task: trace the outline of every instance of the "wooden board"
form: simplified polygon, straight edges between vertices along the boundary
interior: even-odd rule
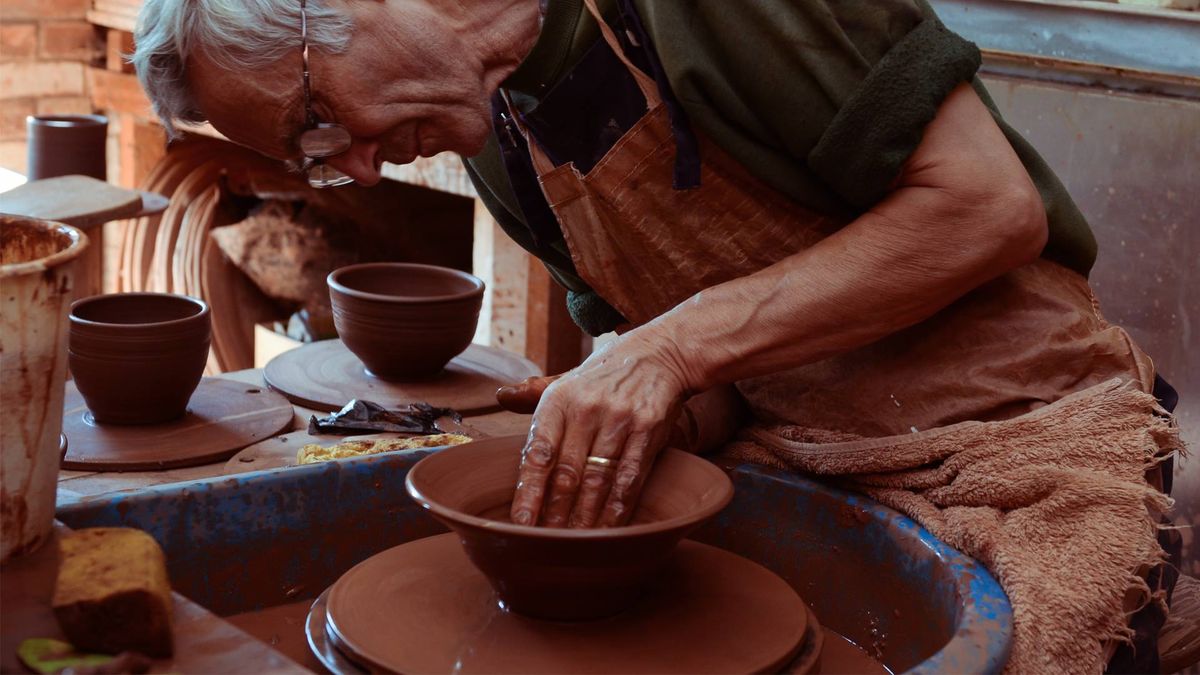
[[[309,435],[306,430],[298,430],[289,433],[273,437],[244,448],[226,462],[223,473],[227,475],[256,471],[297,466],[297,454],[302,447],[309,444],[328,446],[345,441],[356,440],[376,440],[409,437],[414,434],[384,433],[354,436],[343,436],[323,434]],[[446,433],[455,433],[469,436],[473,439],[478,440],[490,437],[466,424],[459,424],[448,418],[444,418],[438,421],[439,427]]]
[[[337,410],[353,399],[369,400],[389,408],[396,408],[409,403],[424,402],[437,407],[449,407],[464,415],[475,415],[500,409],[495,397],[496,388],[542,374],[536,365],[520,356],[503,350],[474,344],[448,364],[445,370],[433,379],[415,382],[394,382],[380,379],[367,373],[361,362],[339,339],[310,343],[279,355],[266,366],[264,376],[268,385],[284,394],[294,403],[311,408]]]
[[[292,426],[294,407],[283,397],[265,388],[217,378],[204,378],[190,400],[187,413],[179,421],[158,425],[133,426],[99,425],[92,421],[82,396],[73,382],[67,382],[64,407],[63,432],[68,440],[68,449],[62,465],[63,469],[105,471],[138,471],[186,467],[223,461],[250,444],[277,434]]]
[[[165,196],[157,193],[141,190],[142,204],[141,209],[133,217],[146,217],[152,215],[160,214],[168,208],[169,204],[169,199]]]
[[[309,673],[307,669],[181,595],[174,593],[173,631],[175,651],[173,658],[156,660],[151,673]],[[53,538],[30,555],[9,561],[0,570],[4,582],[0,586],[0,673],[28,673],[18,660],[17,647],[26,638],[66,639],[54,616],[51,603],[58,566],[59,539],[71,530],[56,524]]]
[[[61,222],[81,228],[86,228],[112,220],[133,216],[141,210],[143,204],[141,192],[129,190],[87,176],[71,175],[32,181],[11,190],[0,196],[0,212]]]

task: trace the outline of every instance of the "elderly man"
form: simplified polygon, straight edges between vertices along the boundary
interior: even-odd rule
[[[695,448],[722,445],[730,456],[852,479],[850,484],[913,516],[996,571],[1018,610],[1013,670],[1098,670],[1133,633],[1125,621],[1125,596],[1160,559],[1153,520],[1168,502],[1141,476],[1177,444],[1168,413],[1154,402],[1154,365],[1122,330],[1103,321],[1085,278],[1097,251],[1087,224],[1043,159],[1000,117],[976,77],[979,50],[942,26],[924,1],[729,0],[358,0],[146,0],[133,63],[165,124],[209,122],[233,141],[300,165],[315,186],[378,182],[381,165],[449,151],[462,154],[481,197],[508,233],[541,260],[568,290],[571,315],[592,335],[616,330],[622,335],[567,375],[509,390],[507,400],[537,405],[511,515],[516,523],[582,527],[625,523],[656,452],[672,438]],[[1154,668],[1152,642],[1119,652],[1112,668]],[[1162,614],[1152,602],[1135,629],[1152,637]],[[1090,556],[1088,572],[1070,569],[1071,556]],[[1156,567],[1149,583],[1168,588]]]

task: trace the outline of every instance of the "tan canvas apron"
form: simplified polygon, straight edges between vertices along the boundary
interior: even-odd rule
[[[738,385],[759,418],[861,437],[882,437],[938,427],[958,421],[1005,419],[1032,410],[1074,392],[1119,376],[1133,380],[1147,392],[1153,386],[1153,365],[1120,328],[1108,325],[1099,314],[1089,286],[1081,275],[1048,261],[1037,261],[975,290],[926,322],[844,355]],[[835,232],[844,224],[809,211],[758,180],[714,144],[701,137],[701,186],[690,190],[672,189],[674,142],[667,113],[654,80],[629,62],[606,23],[600,21],[605,38],[632,74],[647,99],[648,111],[585,176],[569,163],[556,168],[534,138],[527,136],[531,157],[547,202],[557,217],[579,276],[636,326],[649,321],[701,290],[763,269]]]
[[[1164,504],[1130,484],[1130,466],[1138,476],[1144,467],[1158,488],[1153,459],[1160,447],[1171,446],[1149,393],[1154,381],[1153,364],[1121,328],[1107,324],[1083,275],[1041,259],[977,288],[926,321],[850,353],[737,385],[758,420],[744,433],[743,458],[820,473],[858,476],[872,495],[915,516],[938,534],[997,569],[1016,605],[1041,592],[1023,586],[1021,570],[1007,575],[1003,561],[987,560],[991,545],[980,547],[969,528],[930,516],[927,494],[913,504],[909,478],[932,488],[958,471],[947,458],[961,448],[1006,444],[1019,461],[1087,464],[1090,454],[1108,457],[1120,489],[1132,491],[1132,499]],[[631,64],[592,0],[585,0],[609,44],[629,70],[646,98],[648,111],[585,176],[571,163],[556,167],[526,129],[531,158],[547,202],[556,215],[579,276],[634,325],[643,324],[704,289],[767,267],[837,231],[844,224],[810,211],[763,184],[717,146],[701,136],[701,186],[690,190],[673,190],[674,139],[655,80]],[[1065,617],[1018,614],[1013,663],[1055,670],[1040,658],[1071,666],[1108,657],[1113,639],[1129,637],[1119,609],[1123,596],[1129,608],[1132,597],[1123,586],[1115,589],[1117,612],[1095,609],[1096,620],[1079,627],[1073,610]],[[1151,533],[1113,557],[1123,576],[1153,561],[1159,553]],[[1107,427],[1094,421],[1085,445],[1072,444],[1064,461],[1050,439],[1088,417],[1116,421]],[[1071,643],[1080,631],[1110,643],[1103,655]],[[1032,451],[1019,436],[1039,428]],[[974,448],[955,461],[987,451]],[[946,499],[965,499],[943,489]]]

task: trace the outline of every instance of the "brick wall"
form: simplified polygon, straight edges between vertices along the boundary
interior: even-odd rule
[[[89,65],[102,62],[104,47],[97,30],[85,18],[91,0],[3,0],[0,4],[0,165],[23,173],[26,165],[25,117],[34,114],[73,114],[94,112],[88,94],[85,70]]]

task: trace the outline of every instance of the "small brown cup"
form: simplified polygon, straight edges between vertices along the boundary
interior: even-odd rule
[[[71,307],[68,350],[69,366],[79,390],[96,422],[104,424],[159,424],[182,417],[192,394],[200,382],[208,357],[211,334],[210,312],[206,302],[188,296],[156,293],[125,293],[95,296],[76,301]]]
[[[647,481],[631,526],[587,529],[547,528],[513,524],[506,519],[517,480],[524,435],[486,440],[444,449],[420,461],[409,473],[405,485],[411,497],[458,534],[470,559],[489,580],[505,607],[527,616],[556,620],[588,620],[614,615],[636,602],[687,534],[723,509],[733,497],[733,485],[723,470],[703,458],[671,448],[661,453]]]
[[[437,266],[405,263],[366,263],[339,268],[328,277],[335,328],[346,347],[360,359],[371,374],[384,379],[401,381],[427,379],[440,373],[447,363],[469,346],[476,330],[484,292],[484,284],[480,279],[462,271]]]
[[[73,174],[89,176],[102,181],[106,179],[107,118],[99,115],[44,115],[27,117],[27,172],[29,181]]]

